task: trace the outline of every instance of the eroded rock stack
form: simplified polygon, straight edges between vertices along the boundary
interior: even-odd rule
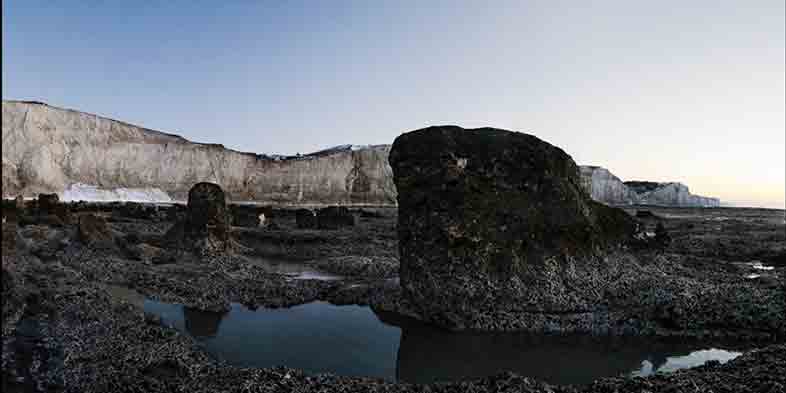
[[[592,309],[602,298],[605,252],[633,238],[638,224],[623,211],[594,202],[582,187],[578,168],[570,156],[560,149],[530,135],[491,128],[466,130],[455,126],[426,128],[401,135],[395,141],[390,156],[399,202],[398,229],[401,261],[400,276],[403,293],[416,306],[424,319],[446,327],[496,329],[493,320],[504,314],[529,313],[579,313]]]
[[[202,253],[219,252],[226,252],[230,245],[230,216],[226,203],[226,196],[221,187],[215,184],[203,182],[193,186],[189,192],[187,210],[185,218],[176,223],[166,236],[174,246],[180,249]]]

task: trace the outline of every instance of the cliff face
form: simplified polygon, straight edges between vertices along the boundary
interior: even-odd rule
[[[643,204],[665,206],[692,207],[717,207],[721,205],[719,199],[691,194],[688,187],[681,183],[662,183],[637,181],[623,182],[605,168],[594,166],[581,166],[580,170],[582,179],[582,184],[595,200],[608,204],[617,205]]]
[[[191,186],[200,181],[216,182],[224,189],[232,200],[291,204],[395,204],[395,189],[387,159],[389,145],[361,148],[346,147],[299,157],[273,157],[233,151],[218,145],[193,143],[181,137],[139,127],[94,115],[31,102],[2,101],[2,130],[3,196],[22,195],[31,196],[41,192],[63,192],[76,182],[106,189],[131,188],[159,188],[175,199],[183,200]]]

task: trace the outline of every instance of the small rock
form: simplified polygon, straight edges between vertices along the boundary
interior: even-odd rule
[[[59,196],[56,194],[39,194],[37,201],[38,205],[37,206],[40,212],[48,214],[55,214],[55,209],[59,204]]]
[[[79,241],[88,246],[98,248],[112,248],[115,244],[115,236],[113,232],[109,227],[106,221],[103,217],[88,213],[80,216],[78,224],[78,237]]]

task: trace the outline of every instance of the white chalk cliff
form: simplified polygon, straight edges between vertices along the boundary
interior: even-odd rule
[[[388,159],[390,145],[364,146],[344,145],[301,156],[275,156],[234,151],[221,145],[196,143],[179,136],[145,128],[87,113],[59,108],[36,102],[3,100],[2,106],[2,197],[33,196],[39,193],[59,193],[64,200],[108,200],[117,199],[165,202],[172,200],[184,200],[190,187],[197,182],[208,181],[220,184],[232,200],[277,204],[308,205],[336,204],[357,205],[396,205],[396,192]],[[594,199],[608,204],[621,205],[640,203],[673,206],[719,206],[719,200],[692,195],[686,186],[679,183],[648,183],[638,188],[627,185],[603,167],[580,167],[584,186]]]
[[[387,159],[389,146],[371,146],[365,147],[343,146],[299,157],[268,156],[234,151],[220,145],[193,143],[179,136],[143,128],[91,114],[58,108],[40,103],[3,100],[2,105],[2,188],[4,197],[19,195],[31,196],[43,192],[55,192],[68,196],[74,185],[87,185],[96,189],[93,195],[110,195],[118,190],[150,190],[149,195],[157,195],[159,189],[171,198],[183,201],[192,184],[203,181],[215,182],[223,187],[233,200],[283,204],[358,204],[387,205],[395,203],[395,189]]]
[[[596,166],[580,166],[582,184],[595,200],[612,205],[629,205],[633,204],[686,207],[720,207],[720,199],[701,196],[691,194],[687,186],[678,182],[659,183],[653,182],[624,182],[604,168]]]

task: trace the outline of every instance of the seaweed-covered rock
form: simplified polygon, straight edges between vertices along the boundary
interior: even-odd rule
[[[229,220],[225,194],[221,187],[213,183],[202,182],[197,184],[190,189],[188,196],[188,218],[189,230],[195,232],[204,233],[213,227],[217,230],[216,235],[222,237],[226,237],[228,232]]]
[[[109,227],[106,221],[103,217],[93,214],[88,213],[79,216],[78,227],[77,233],[79,241],[90,247],[97,248],[111,248],[115,246],[115,233]]]
[[[560,149],[531,135],[490,128],[467,130],[453,126],[428,128],[404,134],[397,138],[390,153],[390,160],[398,193],[398,229],[401,261],[400,275],[403,292],[418,308],[424,319],[451,328],[459,329],[478,326],[477,320],[496,313],[580,313],[591,309],[602,300],[604,252],[632,240],[637,228],[635,220],[623,211],[594,202],[582,187],[578,168],[570,156]]]
[[[193,251],[204,254],[216,252],[221,253],[227,251],[230,245],[230,216],[226,204],[226,197],[221,187],[216,184],[203,182],[193,186],[189,192],[187,209],[185,218],[177,222],[167,233],[167,237],[176,248]]]

